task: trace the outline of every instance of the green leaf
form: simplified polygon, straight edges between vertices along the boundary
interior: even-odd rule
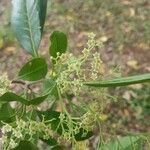
[[[53,96],[57,99],[58,99],[58,95],[57,84],[54,80],[50,79],[48,79],[44,81],[43,84],[43,93],[47,94],[48,93],[52,96]]]
[[[59,146],[54,146],[54,147],[50,149],[52,150],[63,150],[64,148],[63,147],[58,145]]]
[[[48,67],[46,63],[45,59],[41,58],[35,58],[31,60],[24,65],[21,69],[19,73],[19,78],[25,80],[30,81],[34,81],[39,80],[45,77],[47,73]]]
[[[28,101],[20,96],[17,95],[11,92],[7,92],[0,97],[0,102],[10,102],[14,101],[19,102],[26,105],[29,105],[29,101]]]
[[[63,150],[63,146],[62,145],[58,145],[58,143],[55,139],[51,138],[50,138],[47,140],[40,138],[40,140],[42,140],[44,142],[49,146],[50,146],[49,149],[54,150]]]
[[[29,53],[34,56],[37,56],[37,50],[39,46],[41,38],[40,23],[37,1],[38,0],[13,0],[12,3],[12,10],[11,23],[12,29],[17,39],[23,48]]]
[[[101,81],[85,82],[84,85],[96,87],[114,87],[121,86],[125,86],[133,84],[148,82],[150,82],[150,73],[146,73],[148,74],[138,75],[127,77],[123,77],[110,80]]]
[[[106,143],[106,144],[103,148],[102,146],[102,150],[111,150],[109,149],[114,150],[119,150],[117,149],[126,150],[131,150],[133,149],[140,150],[141,148],[139,144],[142,144],[140,143],[141,141],[140,137],[134,136],[124,136],[126,137],[122,137],[109,141],[111,142]]]
[[[41,32],[43,32],[43,29],[45,21],[47,9],[47,0],[38,0],[39,13],[40,23],[41,28]]]
[[[88,139],[92,136],[93,136],[93,132],[92,131],[88,131],[88,132],[82,128],[81,130],[80,128],[79,134],[78,132],[75,136],[76,141],[82,141]]]
[[[1,121],[9,123],[13,121],[14,119],[14,111],[10,105],[9,103],[5,103],[1,105],[0,110],[0,121]]]
[[[55,58],[57,57],[57,53],[61,54],[60,55],[66,52],[67,48],[67,37],[63,32],[55,31],[51,34],[50,38],[51,44],[49,49],[50,57],[51,55],[54,59]]]
[[[29,141],[21,141],[19,144],[14,150],[38,150],[37,146],[32,143]]]
[[[41,138],[39,139],[41,140],[47,144],[47,145],[52,146],[58,145],[57,141],[55,139],[51,138],[48,139],[48,140]]]
[[[60,121],[59,116],[60,116],[60,112],[53,111],[50,109],[46,111],[37,111],[37,113],[40,119],[42,120],[44,115],[44,119],[47,120],[53,120],[51,122],[51,126],[52,130],[58,132],[56,133],[62,134],[62,130],[60,126],[59,125]]]
[[[9,92],[7,92],[0,97],[0,102],[10,102],[14,101],[19,102],[23,104],[28,106],[31,105],[38,105],[44,101],[48,96],[48,94],[43,96],[34,98],[29,101],[28,100],[21,97],[21,96],[14,94],[16,93]]]
[[[33,99],[29,101],[29,104],[32,105],[38,105],[42,103],[44,101],[45,101],[48,96],[48,94],[40,97],[38,97]]]

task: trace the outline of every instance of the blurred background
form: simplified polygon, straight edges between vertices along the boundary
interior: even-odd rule
[[[104,42],[104,48],[100,53],[105,64],[121,73],[122,76],[132,75],[150,72],[150,0],[48,0],[48,12],[43,37],[40,48],[40,53],[45,56],[47,54],[49,45],[49,35],[55,30],[60,30],[67,33],[69,41],[69,47],[68,49],[76,55],[83,49],[87,40],[87,33],[92,32],[96,33],[96,38]],[[110,94],[114,97],[104,113],[104,117],[108,124],[112,129],[116,130],[123,129],[129,131],[150,133],[150,84],[139,84],[131,86],[113,89],[110,89]],[[13,79],[16,75],[20,66],[30,58],[19,46],[16,41],[10,28],[11,4],[10,0],[0,0],[0,74],[6,72],[8,73],[10,79]]]

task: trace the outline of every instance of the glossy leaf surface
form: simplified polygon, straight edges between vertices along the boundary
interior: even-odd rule
[[[38,0],[39,16],[40,20],[41,33],[43,30],[43,29],[45,21],[47,9],[47,0]]]
[[[57,57],[57,53],[59,53],[61,56],[61,54],[66,52],[67,48],[67,37],[63,32],[55,31],[51,34],[50,38],[51,44],[49,49],[50,57],[51,55],[54,59],[55,58]]]
[[[46,95],[32,99],[31,101],[30,99],[29,105],[38,105],[45,101],[48,96],[48,94]]]
[[[42,79],[46,76],[48,68],[47,64],[46,63],[45,59],[41,58],[35,58],[31,60],[24,65],[21,69],[19,73],[19,78],[25,80],[30,81],[34,81]]]
[[[37,56],[37,50],[39,46],[41,38],[40,23],[37,0],[12,0],[12,10],[11,23],[12,29],[17,39],[23,48],[29,53],[34,56]]]

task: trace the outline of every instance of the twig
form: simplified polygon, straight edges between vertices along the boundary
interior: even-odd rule
[[[14,80],[10,83],[15,84],[19,84],[26,85],[26,82],[19,80]]]
[[[20,84],[26,86],[31,92],[32,90],[32,88],[30,86],[32,85],[25,82],[26,81],[18,80],[14,80],[10,83],[15,84]]]

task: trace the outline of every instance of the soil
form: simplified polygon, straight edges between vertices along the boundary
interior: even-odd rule
[[[109,39],[105,44],[105,49],[101,53],[102,58],[107,66],[118,66],[121,68],[121,72],[122,76],[125,76],[135,74],[139,74],[143,73],[150,72],[150,43],[134,43],[125,45],[121,51],[116,51],[114,47],[114,43]],[[69,44],[69,49],[76,55],[80,52],[86,42],[86,36],[85,32],[91,31],[90,27],[84,27],[82,31],[83,21],[87,22],[87,15],[82,15],[81,21],[80,18],[76,19],[76,24],[72,24],[73,15],[77,13],[78,9],[77,10],[73,10],[67,13],[64,12],[65,17],[54,10],[52,15],[50,10],[48,11],[48,15],[46,23],[45,31],[43,37],[40,48],[40,53],[47,58],[49,33],[55,29],[63,29],[68,32]],[[0,49],[0,74],[7,72],[10,79],[16,78],[18,72],[20,67],[31,57],[25,53],[17,44],[9,44],[4,46],[4,47]],[[143,124],[137,120],[135,118],[131,109],[131,107],[123,104],[121,107],[111,103],[108,107],[106,112],[111,112],[110,117],[108,118],[114,117],[114,121],[110,119],[110,125],[113,121],[115,127],[118,126],[116,121],[122,117],[126,116],[129,120],[125,123],[122,123],[120,126],[121,129],[125,127],[127,129],[131,131],[142,132],[150,132],[150,126]],[[1,20],[4,12],[8,7],[11,1],[4,0],[0,0],[0,20]],[[110,91],[113,93],[117,91],[117,95],[122,94],[120,95],[121,99],[124,92],[128,91],[128,88],[119,89]],[[67,16],[71,25],[65,26],[66,16]],[[92,24],[95,24],[95,28],[99,28],[98,27],[97,21],[91,20]],[[79,25],[79,28],[75,27]],[[150,120],[149,117],[146,119]],[[127,62],[134,62],[130,63]]]

